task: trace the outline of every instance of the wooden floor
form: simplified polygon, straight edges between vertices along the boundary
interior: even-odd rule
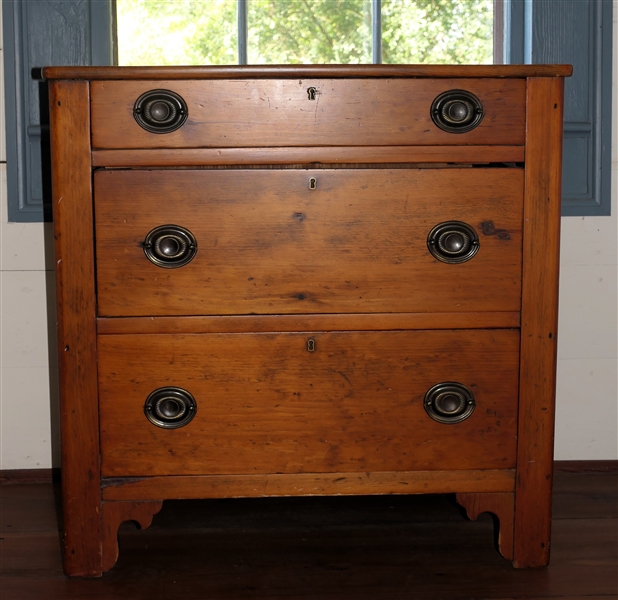
[[[119,563],[100,579],[69,580],[62,575],[55,489],[51,484],[10,485],[2,487],[2,544],[0,592],[1,600],[117,600],[208,600],[233,598],[419,600],[567,598],[573,600],[613,599],[618,597],[618,474],[557,472],[555,485],[552,560],[548,569],[517,571],[494,550],[492,520],[484,514],[476,522],[466,521],[448,496],[374,497],[189,501],[167,501],[149,530],[139,531],[129,523],[121,526]]]

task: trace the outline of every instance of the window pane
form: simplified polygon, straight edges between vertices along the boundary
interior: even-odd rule
[[[371,62],[371,0],[248,0],[248,64],[276,64],[295,63],[306,64],[349,63],[354,64]]]
[[[117,0],[118,57],[119,65],[147,66],[152,65],[209,65],[236,64],[238,60],[237,45],[236,0]]]
[[[493,60],[493,0],[382,0],[382,63],[471,64],[491,64]]]

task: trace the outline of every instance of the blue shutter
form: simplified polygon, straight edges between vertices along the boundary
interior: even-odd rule
[[[610,215],[611,122],[612,0],[505,0],[505,63],[569,63],[574,65],[574,75],[566,83],[563,201],[563,215]],[[45,65],[104,65],[113,63],[112,24],[112,0],[83,0],[22,2],[18,0],[4,0],[3,5],[6,102],[7,168],[9,199],[9,221],[41,221],[49,203],[49,187],[47,127],[47,101],[45,84],[32,79],[32,70]]]
[[[563,184],[563,215],[610,215],[611,153],[612,0],[505,0],[505,26],[506,30],[505,63],[568,63],[574,66],[574,74],[565,81],[565,106]]]
[[[2,4],[5,83],[7,162],[8,208],[9,221],[32,222],[50,219],[49,125],[46,84],[34,78],[38,69],[47,65],[112,65],[113,54],[112,35],[112,0],[72,0],[66,1],[38,0],[34,2],[16,0],[3,0]]]

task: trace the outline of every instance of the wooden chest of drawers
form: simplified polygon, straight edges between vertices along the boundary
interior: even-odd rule
[[[62,414],[65,570],[68,575],[95,576],[112,567],[117,557],[117,528],[122,521],[134,519],[146,527],[165,499],[305,495],[455,493],[471,518],[487,510],[500,518],[500,552],[517,567],[543,566],[549,561],[555,374],[563,84],[570,67],[316,67],[46,68],[50,94]]]

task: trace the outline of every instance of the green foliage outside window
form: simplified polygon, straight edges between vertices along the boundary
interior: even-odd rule
[[[276,64],[299,63],[303,64],[334,63],[355,64],[371,62],[371,2],[367,0],[250,0],[248,7],[248,63],[253,64]]]
[[[332,63],[355,64],[371,62],[371,0],[249,0],[248,9],[248,64],[321,64]],[[238,63],[236,11],[236,0],[117,0],[119,59],[120,65],[215,65],[234,64]],[[492,62],[493,36],[493,0],[382,0],[382,63],[487,64]]]
[[[382,63],[467,64],[491,64],[493,60],[493,0],[382,0]]]
[[[208,0],[204,1],[174,0],[117,0],[118,57],[120,65],[146,66],[151,65],[217,65],[234,64],[238,62],[236,16],[236,0]]]

